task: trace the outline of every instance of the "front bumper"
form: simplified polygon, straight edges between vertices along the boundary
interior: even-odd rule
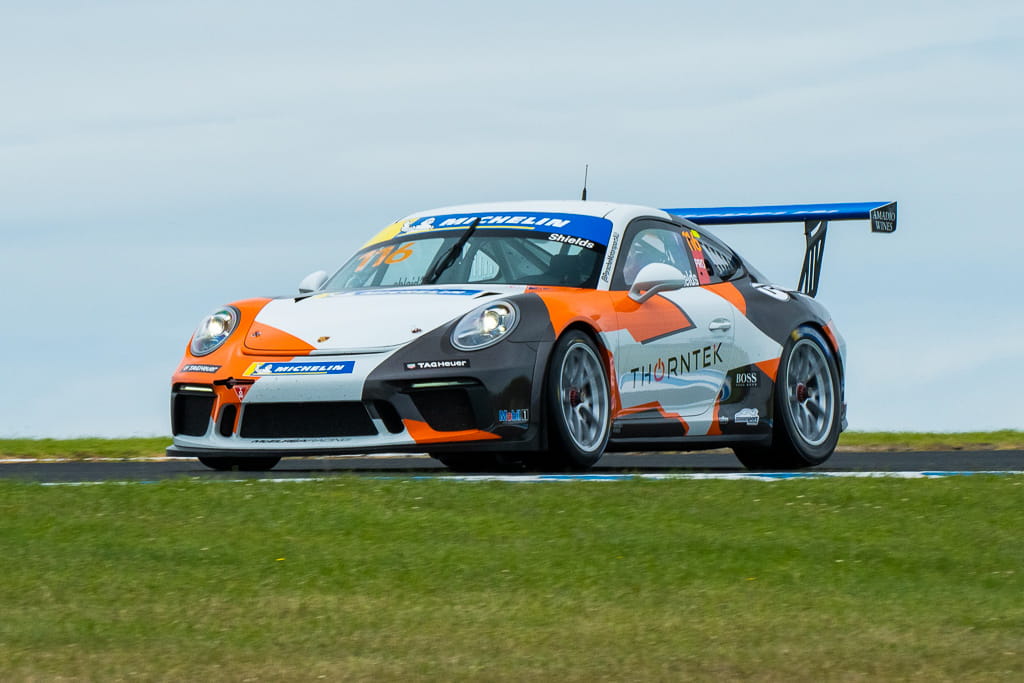
[[[390,353],[346,356],[314,356],[292,359],[245,356],[246,364],[313,361],[353,368],[344,374],[315,374],[299,376],[234,377],[229,371],[244,364],[228,363],[217,373],[180,372],[174,376],[171,400],[173,443],[166,455],[176,457],[212,457],[297,456],[385,452],[508,451],[539,450],[545,438],[540,423],[543,378],[550,342],[507,342],[476,352],[456,352],[443,348],[419,348],[414,344]]]

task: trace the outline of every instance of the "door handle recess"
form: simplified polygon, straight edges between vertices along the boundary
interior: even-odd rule
[[[724,331],[728,330],[732,327],[732,323],[727,319],[722,318],[718,318],[710,322],[708,326],[709,330],[716,331]]]

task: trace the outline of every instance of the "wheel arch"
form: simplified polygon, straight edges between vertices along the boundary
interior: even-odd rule
[[[554,351],[560,341],[568,335],[577,332],[583,335],[592,343],[601,359],[604,367],[609,403],[609,436],[611,422],[616,414],[620,404],[614,370],[614,358],[611,350],[605,343],[598,330],[586,320],[576,320],[571,322],[558,332],[551,344],[550,349],[542,365],[543,381],[539,383],[539,406],[544,412],[545,418],[541,424],[541,441],[545,450],[550,449],[553,441],[552,430],[553,419],[547,412],[547,398],[550,389],[551,371],[556,355]]]
[[[838,340],[833,333],[828,332],[829,324],[813,318],[794,323],[792,329],[780,349],[780,362],[786,345],[795,333],[802,328],[811,330],[824,341],[827,350],[833,354],[836,360],[836,365],[839,376],[839,383],[841,394],[845,399],[845,359],[842,354]],[[776,418],[775,403],[775,395],[779,389],[779,377],[776,376],[770,393],[767,397],[765,406],[766,414],[771,416],[773,425]]]
[[[611,401],[612,416],[618,413],[620,405],[618,390],[618,384],[615,380],[616,376],[614,364],[614,356],[611,350],[604,342],[599,331],[592,325],[582,320],[577,320],[570,323],[558,333],[554,341],[555,344],[565,335],[576,329],[587,335],[601,353],[605,366]],[[544,373],[545,383],[552,359],[552,354],[548,354],[545,364]]]
[[[835,333],[831,328],[833,323],[823,323],[817,320],[808,320],[797,325],[794,329],[798,329],[801,327],[806,327],[811,329],[818,333],[824,340],[828,348],[833,354],[836,360],[836,364],[841,387],[845,387],[845,358],[838,338]]]

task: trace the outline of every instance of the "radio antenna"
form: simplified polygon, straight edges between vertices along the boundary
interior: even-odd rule
[[[589,164],[585,164],[585,174],[582,193],[581,200],[586,202],[587,198],[587,182],[588,178]]]

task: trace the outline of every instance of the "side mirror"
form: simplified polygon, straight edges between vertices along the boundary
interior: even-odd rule
[[[299,283],[299,294],[306,294],[314,292],[318,290],[327,282],[328,275],[326,271],[321,270],[309,274]]]
[[[683,273],[673,266],[662,263],[653,263],[642,266],[628,292],[630,298],[638,303],[642,303],[656,294],[661,292],[679,289],[687,285],[687,281]]]

